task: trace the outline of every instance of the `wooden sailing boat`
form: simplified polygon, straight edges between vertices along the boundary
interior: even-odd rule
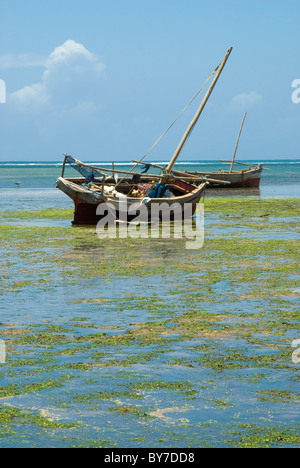
[[[128,220],[136,215],[136,211],[147,206],[148,217],[151,218],[151,213],[159,206],[164,203],[168,205],[172,211],[173,216],[182,215],[188,204],[191,209],[190,215],[194,214],[198,203],[204,193],[207,182],[203,181],[198,186],[190,182],[197,180],[197,176],[188,176],[189,181],[184,177],[175,177],[173,169],[175,164],[185,143],[197,122],[223,70],[233,48],[229,48],[219,67],[215,70],[216,74],[200,106],[182,138],[162,176],[135,174],[130,178],[128,172],[119,182],[112,177],[107,178],[95,167],[86,165],[66,154],[61,177],[57,181],[57,188],[64,192],[74,201],[75,209],[73,224],[96,224],[100,218],[98,207],[102,204],[106,204],[113,212],[117,219]],[[64,178],[64,172],[67,162],[84,174],[84,178]]]
[[[245,113],[243,119],[237,140],[232,160],[221,160],[221,162],[230,162],[231,164],[229,171],[223,170],[207,172],[209,171],[194,172],[180,171],[172,168],[172,174],[177,177],[182,177],[186,180],[192,183],[199,183],[199,181],[208,181],[207,188],[220,187],[234,188],[241,187],[259,187],[263,166],[263,164],[253,165],[235,161],[235,158],[241,134],[247,113]],[[237,170],[233,170],[234,163],[235,164],[246,166],[246,169]],[[167,167],[156,164],[149,164],[153,167],[165,171]],[[149,165],[148,163],[141,162],[133,160],[134,163]]]
[[[172,177],[167,183],[161,184],[158,180],[151,177],[142,177],[133,181],[134,177],[125,177],[118,186],[112,177],[102,181],[95,179],[92,183],[83,178],[67,179],[61,176],[57,181],[57,187],[72,199],[75,207],[73,224],[95,225],[101,219],[101,215],[97,214],[97,208],[102,204],[107,205],[114,214],[116,218],[128,221],[137,216],[137,211],[143,206],[147,206],[147,220],[151,215],[153,205],[159,205],[166,202],[170,208],[176,208],[176,212],[173,210],[172,217],[179,217],[183,212],[184,208],[187,204],[191,204],[192,208],[191,216],[194,213],[197,205],[204,193],[206,183],[196,186],[183,180],[177,179]]]
[[[210,188],[216,187],[239,188],[254,187],[258,188],[260,184],[261,176],[263,168],[263,164],[259,164],[256,166],[244,165],[248,167],[243,170],[226,171],[222,170],[215,172],[199,172],[191,173],[191,175],[204,176],[202,177],[212,179],[208,186]],[[245,164],[243,163],[237,163],[235,164]],[[231,162],[229,161],[223,161],[226,162]]]
[[[262,164],[254,165],[237,162],[235,160],[240,138],[247,113],[245,113],[242,122],[238,136],[232,160],[231,161],[225,160],[221,160],[221,162],[230,162],[231,164],[229,171],[222,170],[215,172],[189,172],[188,174],[194,176],[203,177],[210,181],[208,187],[227,187],[231,188],[242,187],[259,187],[263,166]],[[246,166],[246,169],[237,170],[233,170],[234,163],[235,164]],[[178,171],[173,171],[174,175],[182,175],[182,173]],[[186,177],[187,173],[185,173]]]

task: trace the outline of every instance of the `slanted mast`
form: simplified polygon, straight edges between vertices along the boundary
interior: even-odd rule
[[[183,147],[192,131],[198,120],[212,92],[219,78],[232,51],[232,47],[230,47],[227,52],[223,60],[219,66],[216,75],[205,96],[193,119],[187,129],[178,146],[175,151],[173,156],[166,168],[166,174],[170,174],[176,162]]]

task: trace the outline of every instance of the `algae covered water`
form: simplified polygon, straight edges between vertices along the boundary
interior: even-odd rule
[[[10,181],[1,174],[0,205],[0,344],[5,343],[5,358],[0,363],[0,447],[109,447],[113,448],[244,447],[300,447],[299,374],[299,287],[300,205],[296,187],[298,174],[296,161],[286,183],[270,195],[263,195],[263,190],[273,190],[263,177],[259,194],[235,193],[228,198],[215,192],[205,198],[205,241],[202,250],[185,250],[185,239],[98,239],[94,228],[71,227],[73,206],[71,201],[54,188],[61,167],[22,169]],[[21,180],[21,187],[11,186]]]

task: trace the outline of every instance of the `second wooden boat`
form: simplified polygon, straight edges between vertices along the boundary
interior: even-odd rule
[[[210,179],[209,186],[207,187],[223,187],[232,188],[255,187],[259,187],[263,168],[263,164],[259,164],[253,167],[248,167],[243,170],[238,170],[228,171],[222,170],[215,172],[194,172],[188,173],[193,176],[202,177],[206,179]],[[242,164],[241,162],[236,164]],[[174,171],[174,175],[177,173]]]
[[[230,170],[208,171],[194,172],[180,171],[173,168],[172,173],[174,176],[183,177],[193,183],[201,182],[201,179],[209,182],[208,187],[226,187],[230,188],[245,187],[259,187],[263,168],[263,164],[253,165],[235,161],[237,151],[241,134],[247,113],[245,113],[242,122],[238,136],[232,160],[221,160],[221,162],[231,162]],[[141,164],[152,166],[165,172],[166,167],[155,164],[145,163]],[[237,170],[233,170],[234,163],[235,164],[246,166],[246,169]],[[137,163],[139,161],[132,161]]]
[[[234,152],[233,157],[231,161],[222,160],[221,162],[230,162],[231,164],[229,171],[221,170],[217,172],[191,172],[195,176],[202,176],[206,178],[215,179],[210,181],[210,187],[219,187],[227,184],[226,186],[231,188],[240,187],[259,187],[263,166],[261,163],[256,166],[235,161],[235,159],[242,131],[247,113],[245,113],[242,122],[236,143]],[[237,170],[233,170],[234,163],[248,167],[245,169]]]

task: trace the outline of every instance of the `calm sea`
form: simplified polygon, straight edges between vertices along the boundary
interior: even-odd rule
[[[56,179],[61,175],[62,162],[0,162],[0,211],[9,210],[22,210],[56,208],[69,208],[73,206],[72,201],[65,195],[56,189]],[[286,198],[295,197],[300,198],[300,160],[291,160],[283,159],[277,160],[242,161],[252,164],[263,163],[265,168],[262,175],[260,189],[211,189],[206,191],[206,196],[255,196],[267,198],[272,197],[279,197]],[[205,161],[190,161],[180,162],[175,165],[179,170],[200,171],[218,171],[219,169],[228,170],[231,164],[217,161]],[[132,169],[133,164],[128,162],[115,162],[115,169],[122,171],[128,171]],[[112,163],[102,162],[86,162],[86,163],[110,169]],[[66,172],[66,176],[78,176],[77,172],[69,167]],[[167,164],[167,161],[158,161],[157,164]],[[236,169],[244,166],[235,166]]]

